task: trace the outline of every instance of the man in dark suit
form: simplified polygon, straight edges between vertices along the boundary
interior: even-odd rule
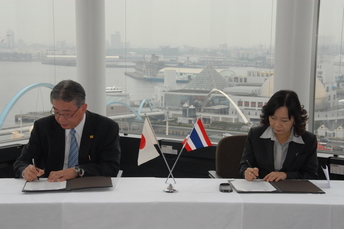
[[[116,176],[119,170],[119,165],[121,153],[119,142],[119,128],[117,123],[110,119],[101,115],[87,111],[87,105],[85,102],[85,92],[82,86],[77,82],[70,80],[64,80],[57,84],[51,92],[50,99],[53,106],[51,112],[53,115],[35,121],[28,144],[24,146],[21,155],[14,164],[14,168],[16,177],[22,177],[28,181],[32,181],[41,176],[47,177],[49,181],[63,181],[83,176]]]

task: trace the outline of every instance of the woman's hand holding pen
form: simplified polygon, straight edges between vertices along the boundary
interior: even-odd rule
[[[245,174],[245,178],[246,180],[251,181],[255,179],[259,178],[259,169],[257,168],[249,168],[251,167],[247,168],[244,174]]]
[[[253,167],[249,161],[250,160],[246,160],[247,165],[249,166],[246,170],[244,174],[245,175],[245,179],[249,181],[251,181],[255,179],[259,178],[259,169],[255,167],[254,169]]]
[[[27,166],[24,170],[23,174],[23,178],[27,181],[33,181],[37,179],[44,174],[44,170],[38,168],[31,164]]]

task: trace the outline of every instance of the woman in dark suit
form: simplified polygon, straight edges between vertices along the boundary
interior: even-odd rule
[[[250,129],[240,164],[240,173],[242,177],[249,181],[258,178],[268,181],[276,181],[288,179],[317,179],[318,175],[317,142],[316,136],[306,130],[306,123],[308,119],[307,112],[301,105],[297,95],[294,91],[286,90],[282,90],[275,93],[263,107],[260,121],[261,126]]]

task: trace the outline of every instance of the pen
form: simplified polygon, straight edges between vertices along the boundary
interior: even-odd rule
[[[32,162],[33,166],[37,169],[35,170],[38,171],[36,165],[35,166],[35,162],[34,158],[32,158]],[[39,177],[37,175],[37,180],[39,180]]]
[[[250,168],[254,168],[253,167],[249,161],[250,160],[246,160],[247,163]]]
[[[249,161],[250,160],[246,160],[247,163],[250,168],[254,168]],[[259,176],[255,177],[259,179]]]

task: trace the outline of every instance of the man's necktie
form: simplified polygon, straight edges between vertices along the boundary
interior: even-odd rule
[[[75,167],[73,166],[78,165],[78,146],[77,141],[75,136],[75,132],[76,132],[74,128],[70,130],[71,139],[70,146],[69,158],[68,163],[68,167]]]

